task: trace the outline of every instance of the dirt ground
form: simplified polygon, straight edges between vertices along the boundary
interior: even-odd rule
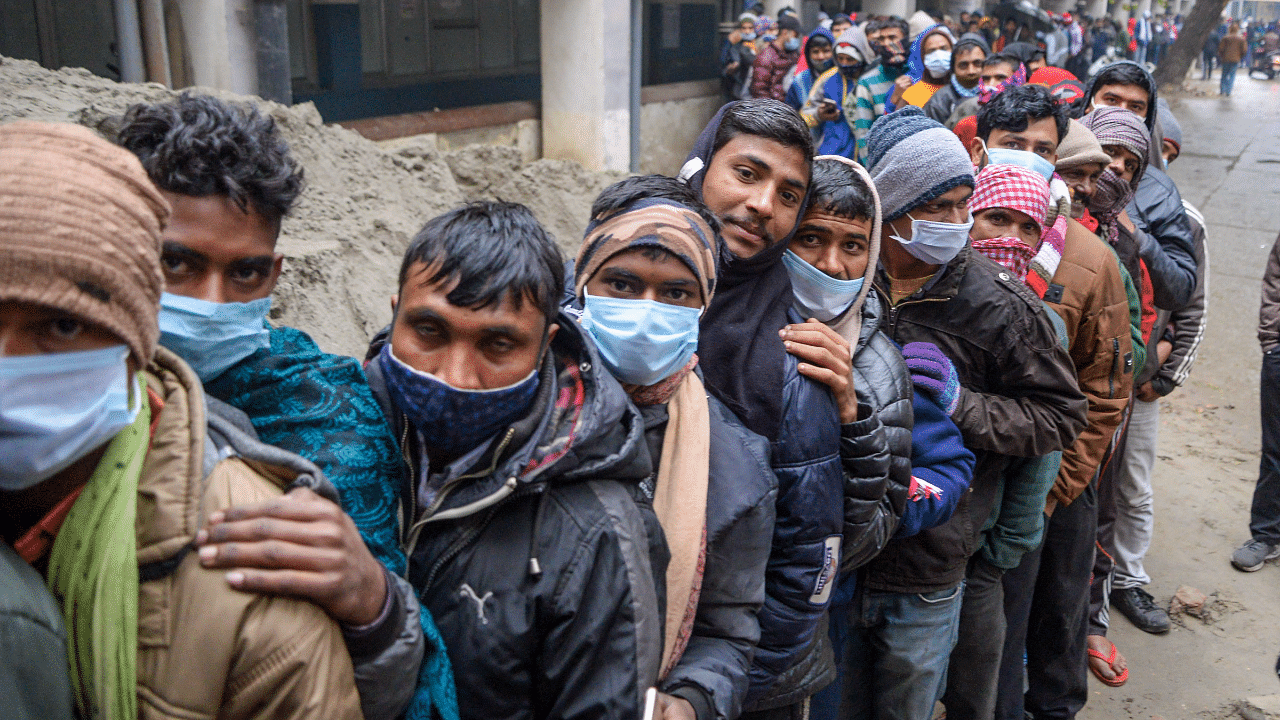
[[[1217,98],[1217,76],[1169,99],[1184,131],[1183,155],[1169,168],[1183,195],[1206,215],[1211,269],[1208,329],[1187,384],[1163,401],[1155,480],[1156,526],[1146,568],[1154,581],[1148,589],[1164,604],[1181,585],[1193,586],[1209,596],[1211,611],[1207,620],[1181,615],[1168,635],[1152,636],[1138,630],[1117,612],[1113,612],[1110,636],[1128,660],[1132,675],[1124,688],[1112,689],[1091,678],[1089,703],[1079,716],[1081,720],[1280,717],[1264,710],[1280,689],[1275,667],[1280,644],[1280,566],[1271,563],[1253,575],[1238,572],[1228,564],[1232,551],[1247,538],[1250,497],[1257,475],[1260,442],[1258,383],[1260,359],[1256,330],[1261,275],[1280,222],[1280,81],[1249,80],[1240,72],[1232,98]]]

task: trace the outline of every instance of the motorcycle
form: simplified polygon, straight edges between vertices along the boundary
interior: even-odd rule
[[[1280,75],[1280,50],[1274,50],[1266,53],[1256,53],[1252,65],[1249,69],[1249,76],[1252,77],[1255,72],[1264,74],[1268,80],[1274,79],[1278,75]]]

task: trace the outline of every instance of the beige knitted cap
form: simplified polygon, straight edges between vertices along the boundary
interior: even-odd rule
[[[1077,120],[1070,118],[1068,131],[1059,146],[1056,168],[1064,169],[1088,163],[1101,163],[1105,166],[1111,162],[1110,156],[1105,153],[1097,139],[1090,130]]]
[[[164,283],[160,262],[161,234],[171,210],[134,155],[77,125],[23,121],[0,125],[0,300],[32,303],[69,312],[122,338],[140,365],[149,363],[157,341],[159,302]]]

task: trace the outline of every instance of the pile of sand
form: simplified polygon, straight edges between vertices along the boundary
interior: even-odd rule
[[[589,172],[576,163],[544,159],[523,165],[516,147],[473,146],[441,154],[431,142],[411,140],[380,146],[347,129],[326,125],[311,103],[291,107],[210,90],[223,98],[255,101],[276,119],[294,154],[305,168],[306,188],[294,212],[284,222],[278,250],[286,256],[285,269],[274,295],[272,321],[306,330],[327,351],[362,356],[368,337],[390,320],[390,304],[402,253],[415,232],[430,218],[464,201],[495,198],[527,204],[570,257],[577,250],[593,198],[620,175]],[[0,123],[20,118],[76,122],[96,129],[134,103],[164,101],[175,94],[161,85],[116,83],[80,69],[47,70],[30,61],[0,58]]]

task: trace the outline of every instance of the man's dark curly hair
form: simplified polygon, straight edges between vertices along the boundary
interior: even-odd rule
[[[132,105],[121,119],[116,142],[137,155],[152,181],[161,189],[177,194],[191,196],[226,195],[243,211],[253,210],[278,226],[281,218],[289,212],[303,187],[303,170],[292,157],[272,118],[262,114],[254,107],[230,103],[211,96],[185,92],[172,102]]]

